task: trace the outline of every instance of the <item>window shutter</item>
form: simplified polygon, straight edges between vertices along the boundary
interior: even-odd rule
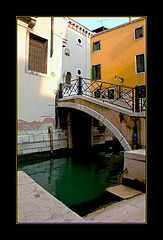
[[[92,80],[94,80],[94,65],[92,65]]]
[[[42,73],[47,73],[47,60],[48,44],[48,40],[42,38],[38,36],[31,33],[30,32],[29,39],[29,53],[28,68],[29,70]]]
[[[93,41],[93,51],[95,51],[95,45]]]
[[[142,27],[142,34],[144,38],[144,24]]]
[[[99,64],[99,79],[101,79],[101,64]]]
[[[99,40],[99,50],[101,50],[101,40]]]

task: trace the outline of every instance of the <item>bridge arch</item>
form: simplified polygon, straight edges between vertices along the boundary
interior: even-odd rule
[[[125,138],[121,133],[116,127],[115,125],[114,125],[107,119],[102,115],[96,111],[92,109],[87,106],[82,105],[80,104],[69,102],[60,102],[58,105],[58,107],[71,108],[84,112],[97,119],[98,120],[110,130],[116,137],[117,138],[124,149],[126,151],[132,150],[129,144]]]

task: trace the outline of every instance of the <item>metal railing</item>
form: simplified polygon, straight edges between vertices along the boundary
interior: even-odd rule
[[[71,84],[68,84],[64,83],[64,84],[60,83],[58,95],[59,99],[69,96],[80,95],[92,97],[97,98],[103,101],[104,102],[108,102],[119,106],[130,110],[134,112],[141,112],[146,110],[146,85],[138,85],[134,87],[127,86],[123,85],[118,85],[98,80],[92,80],[87,78],[83,78],[80,77],[71,81]]]

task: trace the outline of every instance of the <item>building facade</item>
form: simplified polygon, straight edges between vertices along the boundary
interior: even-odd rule
[[[67,137],[66,130],[59,129],[55,129],[56,116],[55,105],[56,96],[58,89],[60,83],[69,82],[70,84],[72,78],[76,78],[77,75],[81,75],[86,77],[90,77],[90,43],[91,31],[77,23],[66,17],[17,17],[17,151],[18,155],[37,152],[47,151],[67,147]]]
[[[93,80],[99,80],[119,85],[125,85],[133,87],[137,85],[146,84],[147,71],[146,50],[146,17],[142,17],[135,20],[131,21],[131,19],[125,24],[109,29],[103,29],[99,32],[97,31],[91,39],[91,75]]]
[[[65,20],[67,27],[66,25],[66,30],[63,43],[62,54],[62,76],[60,80],[61,83],[68,83],[68,84],[74,79],[78,78],[79,76],[87,78],[90,78],[90,67],[89,69],[90,63],[90,41],[92,34],[92,32],[88,29],[84,27],[70,18],[66,17]]]

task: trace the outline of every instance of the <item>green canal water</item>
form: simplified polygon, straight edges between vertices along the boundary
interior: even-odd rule
[[[119,176],[122,174],[123,168],[123,152],[113,153],[106,153],[101,151],[101,152],[80,153],[75,153],[70,156],[64,157],[59,157],[39,162],[34,160],[32,163],[18,163],[18,170],[22,170],[26,173],[41,186],[58,199],[64,203],[64,204],[80,213],[80,211],[77,211],[75,206],[80,206],[84,203],[90,203],[96,199],[98,199],[104,195],[106,187],[112,186],[117,184],[119,180]]]

